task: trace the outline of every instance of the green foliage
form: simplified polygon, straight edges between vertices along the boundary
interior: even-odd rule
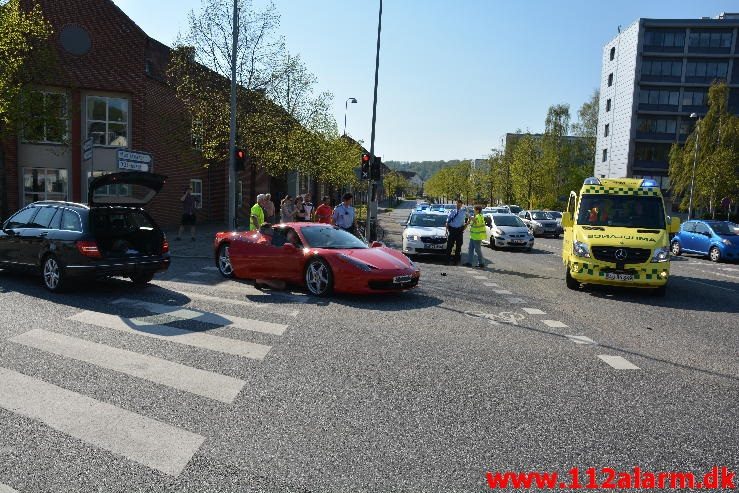
[[[684,211],[688,208],[691,184],[694,169],[693,209],[707,208],[713,217],[720,206],[720,201],[725,197],[731,197],[735,204],[739,195],[739,118],[728,111],[729,87],[724,83],[714,83],[708,93],[708,112],[696,125],[683,146],[675,143],[671,148],[669,173],[671,186],[675,194],[682,197],[680,205]]]
[[[578,115],[579,121],[573,125],[573,134],[585,139],[585,148],[581,151],[584,157],[592,162],[595,158],[598,123],[599,99],[600,94],[598,89],[595,89],[589,100],[584,103],[578,111]]]
[[[451,160],[449,161],[424,161],[416,162],[394,161],[386,161],[383,163],[390,168],[397,171],[406,171],[415,172],[421,179],[425,181],[433,175],[443,168],[460,164],[463,161],[457,160]]]
[[[397,196],[401,193],[409,188],[410,184],[408,180],[399,173],[392,171],[385,175],[383,182],[384,188],[387,194],[392,197]]]

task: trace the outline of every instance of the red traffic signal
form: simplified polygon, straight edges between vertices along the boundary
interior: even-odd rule
[[[361,157],[361,179],[365,180],[369,179],[370,169],[371,155],[368,153],[363,153]]]
[[[235,168],[238,172],[245,169],[246,154],[246,150],[242,148],[235,148],[234,153]]]

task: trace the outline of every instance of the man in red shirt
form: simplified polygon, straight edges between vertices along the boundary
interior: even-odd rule
[[[315,210],[315,222],[327,224],[331,224],[332,209],[329,204],[330,204],[330,198],[327,196],[323,196],[321,205]]]

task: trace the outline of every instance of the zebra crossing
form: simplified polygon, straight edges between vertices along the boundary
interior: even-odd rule
[[[110,306],[124,313],[137,313],[131,317],[85,309],[66,318],[73,326],[80,324],[86,329],[101,328],[102,342],[40,328],[35,328],[9,338],[6,342],[130,377],[121,380],[135,386],[136,380],[169,388],[174,391],[211,400],[225,406],[232,405],[247,384],[244,380],[168,359],[105,344],[106,331],[123,332],[135,338],[136,346],[154,340],[204,351],[228,355],[241,359],[245,365],[259,363],[271,353],[273,343],[285,334],[289,325],[197,309],[193,306],[199,297],[192,296],[190,305],[184,307],[125,297],[112,300]],[[104,402],[0,365],[0,407],[17,415],[39,422],[59,432],[167,475],[176,477],[182,472],[207,438],[193,431]],[[200,300],[218,299],[223,305],[232,305],[237,308],[254,308],[255,304],[248,301],[201,295]],[[0,482],[0,493],[14,491]],[[183,325],[198,325],[198,330],[182,329]],[[261,342],[252,342],[249,338],[256,338]]]

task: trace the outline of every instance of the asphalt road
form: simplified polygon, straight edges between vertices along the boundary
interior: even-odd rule
[[[492,264],[485,270],[448,267],[437,259],[422,260],[422,280],[416,291],[389,296],[313,298],[301,291],[261,292],[246,283],[222,280],[208,259],[176,259],[170,271],[142,289],[122,280],[93,283],[60,295],[46,294],[37,278],[0,272],[0,491],[39,492],[202,492],[373,492],[380,491],[469,492],[486,490],[486,471],[552,470],[565,474],[572,467],[704,472],[716,465],[739,470],[739,266],[686,257],[675,259],[667,297],[658,299],[639,291],[593,288],[575,292],[565,289],[560,240],[538,239],[532,253],[483,251]],[[397,244],[402,208],[383,216],[388,242]]]

